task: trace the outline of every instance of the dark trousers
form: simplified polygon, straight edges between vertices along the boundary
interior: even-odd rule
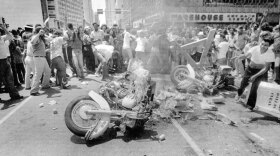
[[[253,109],[255,106],[255,105],[257,97],[257,90],[261,81],[267,81],[268,77],[267,72],[266,73],[256,78],[254,82],[252,82],[251,90],[249,94],[249,99],[248,97],[247,105],[252,107]],[[254,69],[249,66],[248,66],[245,71],[245,73],[243,79],[242,79],[240,88],[238,90],[238,94],[240,97],[243,93],[245,89],[248,85],[249,83],[249,79],[254,75],[260,71],[262,69]]]
[[[4,79],[5,83],[4,81],[7,91],[9,94],[11,98],[18,97],[19,95],[19,94],[14,85],[14,83],[11,67],[10,62],[6,59],[0,59],[0,77]],[[1,81],[0,84],[2,83]],[[0,80],[2,80],[1,78]]]
[[[246,68],[246,60],[244,60],[246,59],[242,60],[242,64],[244,69]]]
[[[52,69],[56,69],[57,71],[56,75],[57,79],[57,84],[60,86],[62,86],[66,84],[67,83],[66,78],[66,65],[64,61],[61,56],[59,56],[52,59],[52,66],[51,64]]]
[[[9,61],[12,70],[14,85],[16,86],[20,86],[21,85],[18,79],[17,71],[16,66],[13,59],[12,58],[10,63]]]
[[[68,62],[70,66],[71,70],[73,73],[73,74],[77,74],[75,66],[73,62],[72,49],[71,45],[70,47],[69,45],[67,48],[67,56]]]
[[[66,50],[67,50],[65,47],[65,46],[62,47],[63,57],[65,61],[65,63],[68,63],[67,54]]]
[[[277,65],[274,69],[275,77],[275,82],[278,84],[280,84],[280,67],[278,66]]]
[[[95,71],[95,60],[91,45],[83,45],[83,52],[82,50],[83,54],[83,59],[85,63],[87,70],[89,70],[93,72]]]
[[[16,70],[18,78],[20,82],[20,83],[24,83],[25,82],[24,78],[25,74],[25,70],[24,65],[23,63],[17,63],[16,66]]]

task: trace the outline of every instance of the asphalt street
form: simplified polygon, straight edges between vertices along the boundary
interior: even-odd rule
[[[89,83],[85,84],[73,77],[70,82],[72,88],[68,90],[61,90],[55,87],[45,91],[41,91],[42,95],[32,97],[28,97],[29,92],[25,90],[21,90],[20,93],[25,96],[24,100],[13,102],[4,102],[7,104],[1,104],[0,117],[0,155],[11,156],[42,156],[46,155],[55,156],[74,156],[85,155],[120,156],[155,156],[159,155],[166,156],[170,156],[195,155],[192,149],[179,132],[172,124],[161,122],[149,127],[139,136],[132,137],[131,139],[125,139],[123,134],[119,133],[117,137],[113,139],[109,139],[99,140],[87,143],[84,139],[74,135],[67,128],[64,121],[64,112],[69,102],[73,99],[78,96],[87,94],[91,90],[97,90],[100,85],[101,84],[93,79],[97,79],[89,76],[84,81]],[[159,135],[161,134],[165,134],[167,140],[159,142],[149,139],[153,136]],[[1,98],[4,100],[8,100],[9,98],[7,94],[1,94]],[[57,102],[53,105],[48,103],[53,100]],[[52,112],[57,109],[58,115]]]
[[[174,120],[174,122],[159,121],[151,124],[147,123],[147,127],[143,133],[129,138],[125,137],[122,133],[118,133],[116,138],[105,138],[87,142],[82,138],[74,135],[67,128],[64,121],[64,113],[67,106],[75,97],[87,94],[91,90],[97,91],[101,84],[99,78],[88,75],[84,81],[80,81],[76,78],[72,78],[70,82],[71,88],[68,90],[61,90],[56,87],[42,91],[40,96],[29,97],[29,91],[21,90],[20,93],[25,96],[25,99],[11,102],[7,101],[0,104],[0,155],[7,156],[85,156],[89,155],[100,156],[179,156],[206,155],[213,155],[222,156],[226,155],[237,156],[245,156],[252,155],[254,156],[279,155],[280,147],[279,143],[280,139],[278,134],[280,133],[279,124],[280,123],[277,119],[261,115],[247,110],[241,105],[235,103],[232,97],[227,97],[225,103],[217,106],[219,112],[224,113],[237,123],[238,126],[231,126],[222,122],[205,118],[204,112],[198,111],[189,115],[187,121],[182,118]],[[151,139],[151,136],[157,136],[163,134],[166,136],[166,140],[160,142]],[[1,97],[4,101],[9,99],[8,94],[0,94]],[[56,104],[48,104],[54,100]],[[57,114],[52,113],[56,110]],[[179,123],[178,126],[173,122]],[[194,105],[199,106],[199,104]]]

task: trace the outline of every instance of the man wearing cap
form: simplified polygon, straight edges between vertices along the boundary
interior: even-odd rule
[[[2,24],[0,24],[0,33],[1,31],[0,38],[0,79],[1,77],[0,81],[3,79],[5,82],[6,87],[12,100],[22,99],[23,97],[24,96],[20,96],[14,85],[13,78],[11,70],[11,66],[10,63],[7,58],[9,53],[8,48],[4,47],[6,46],[5,43],[6,40],[11,40],[14,38]],[[2,32],[5,32],[6,34],[7,35],[3,35]]]
[[[23,35],[23,37],[26,43],[25,54],[26,56],[24,60],[25,62],[26,73],[25,74],[25,88],[26,90],[30,90],[31,88],[31,77],[33,77],[33,75],[35,72],[35,66],[33,58],[33,50],[31,42],[32,35],[31,33],[27,33]],[[32,72],[32,76],[31,75]]]

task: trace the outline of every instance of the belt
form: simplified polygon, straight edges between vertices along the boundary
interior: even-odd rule
[[[249,65],[250,68],[255,69],[259,69],[259,70],[263,68],[263,67],[253,65]]]
[[[33,56],[36,57],[46,57],[44,56]]]

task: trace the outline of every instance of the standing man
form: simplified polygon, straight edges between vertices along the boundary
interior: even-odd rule
[[[74,74],[77,74],[76,69],[73,62],[72,50],[73,40],[74,29],[72,23],[68,23],[67,28],[66,34],[65,35],[67,39],[67,50],[66,48],[67,54],[68,62],[70,66],[71,70],[74,76]]]
[[[103,31],[99,29],[99,23],[98,25],[95,21],[95,23],[93,23],[94,30],[91,32],[90,37],[94,46],[101,44],[103,43],[101,42],[105,39],[104,38],[105,35]],[[94,53],[95,62],[95,66],[98,66],[98,61],[96,53]],[[93,51],[95,50],[93,47]]]
[[[44,73],[42,85],[42,89],[46,89],[50,88],[49,82],[51,73],[51,69],[49,67],[46,57],[46,48],[45,50],[46,43],[46,39],[45,32],[41,26],[37,26],[35,29],[34,34],[33,38],[32,36],[31,42],[33,49],[34,60],[35,68],[35,73],[33,83],[32,85],[30,94],[34,96],[40,95],[39,94],[39,89],[40,79]]]
[[[274,42],[273,49],[276,57],[275,60],[275,65],[274,69],[275,79],[274,81],[278,84],[280,85],[280,66],[279,68],[280,64],[280,25],[276,25],[278,26],[275,26],[274,31]]]
[[[217,61],[218,65],[226,65],[227,63],[227,53],[229,49],[230,43],[229,44],[226,40],[226,38],[224,34],[220,34],[220,43],[218,45],[217,50],[218,48],[217,55]]]
[[[235,52],[235,56],[241,56],[239,55],[243,54],[243,50],[248,41],[250,41],[250,39],[247,35],[247,34],[244,33],[243,26],[239,26],[237,32],[237,33],[234,40],[234,45],[236,49]],[[240,75],[243,76],[245,71],[245,60],[243,61],[238,60],[240,59],[236,59],[235,61],[236,75],[242,74]]]
[[[83,53],[84,61],[86,65],[86,67],[89,73],[90,72],[95,72],[95,61],[94,56],[91,45],[92,45],[92,43],[90,37],[90,31],[91,33],[90,27],[86,26],[88,27],[85,27],[83,38]]]
[[[13,38],[12,36],[5,27],[1,24],[0,25],[0,33],[1,31],[0,40],[0,80],[4,79],[6,87],[12,100],[22,99],[23,97],[24,96],[20,96],[14,85],[13,77],[12,74],[11,67],[10,63],[7,58],[8,56],[9,51],[6,50],[8,50],[5,46],[5,41],[8,40],[12,40]],[[7,35],[3,35],[2,32],[5,32],[6,34]]]
[[[267,81],[268,79],[268,70],[270,69],[271,63],[275,61],[275,55],[271,48],[270,47],[273,43],[274,41],[272,37],[273,36],[268,36],[262,40],[261,44],[250,49],[248,53],[246,54],[241,55],[240,57],[245,58],[250,58],[250,62],[246,69],[244,77],[242,79],[241,84],[238,90],[238,95],[236,96],[236,100],[239,101],[245,89],[249,84],[250,81],[252,84],[247,103],[247,106],[252,110],[255,106],[256,101],[257,97],[257,93],[258,87],[261,81]]]
[[[127,69],[127,71],[129,71],[131,67],[130,68],[133,59],[133,55],[132,50],[130,43],[133,40],[131,39],[135,39],[135,37],[129,32],[131,31],[131,27],[129,26],[127,26],[125,32],[124,31],[123,47],[122,53],[123,55],[123,59],[126,65],[127,64],[128,64]]]
[[[57,29],[54,33],[52,41],[50,43],[51,61],[51,65],[52,69],[56,69],[57,71],[57,83],[60,87],[62,89],[68,89],[69,86],[66,86],[67,82],[66,73],[66,66],[65,62],[63,58],[62,45],[63,47],[64,40],[68,40],[66,39],[68,38],[62,37],[62,32],[61,32],[58,30]]]

